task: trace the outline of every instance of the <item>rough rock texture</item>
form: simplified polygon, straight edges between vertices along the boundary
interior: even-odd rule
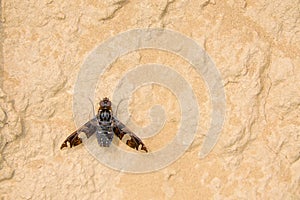
[[[1,1],[1,34],[0,147],[0,199],[300,199],[300,24],[300,0],[261,0],[257,1],[249,0],[163,0],[149,0],[141,1],[135,0],[75,1],[71,3],[53,0],[32,1],[14,0]],[[65,151],[59,151],[60,145],[67,135],[76,128],[73,121],[72,102],[74,85],[81,66],[87,55],[99,44],[112,36],[130,29],[148,27],[167,28],[191,37],[206,50],[221,73],[226,94],[226,120],[217,144],[207,157],[200,159],[198,154],[210,121],[210,97],[204,81],[184,59],[170,53],[156,50],[143,50],[131,53],[120,58],[100,78],[96,93],[98,99],[111,95],[119,80],[127,71],[137,65],[149,63],[160,63],[170,66],[185,78],[194,90],[201,112],[200,124],[197,135],[192,145],[183,156],[171,165],[159,171],[142,174],[132,174],[120,172],[106,167],[88,153],[83,146]],[[166,89],[156,85],[139,87],[130,97],[130,110],[133,121],[140,126],[146,126],[149,122],[148,109],[158,103],[164,106],[167,119],[165,126],[159,134],[145,140],[146,144],[154,150],[163,147],[174,135],[180,122],[180,109],[175,96]]]

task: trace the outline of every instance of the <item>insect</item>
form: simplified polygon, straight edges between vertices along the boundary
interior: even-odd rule
[[[109,147],[115,134],[119,139],[123,141],[130,147],[137,150],[142,150],[148,152],[146,147],[140,138],[139,138],[131,131],[121,122],[115,117],[114,118],[111,105],[111,101],[106,97],[100,101],[99,105],[100,105],[96,116],[70,135],[66,139],[61,146],[60,149],[62,149],[69,146],[71,148],[78,145],[82,143],[82,139],[78,136],[82,132],[84,132],[88,138],[94,134],[96,134],[97,141],[100,147]]]

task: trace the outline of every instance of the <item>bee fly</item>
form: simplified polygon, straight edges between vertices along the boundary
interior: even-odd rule
[[[70,135],[66,139],[61,146],[60,149],[62,149],[69,146],[71,148],[78,145],[82,143],[82,139],[78,137],[81,132],[84,132],[88,138],[94,134],[96,134],[97,141],[100,147],[109,147],[115,134],[119,139],[123,141],[130,147],[137,150],[142,150],[148,152],[146,147],[140,138],[139,138],[131,131],[121,122],[117,118],[113,116],[111,105],[111,101],[106,97],[99,102],[100,106],[96,116]]]

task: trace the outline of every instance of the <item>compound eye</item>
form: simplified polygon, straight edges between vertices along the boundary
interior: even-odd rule
[[[102,101],[100,101],[100,106],[103,107],[104,106],[104,102]]]
[[[107,103],[107,106],[111,107],[109,106],[111,106],[111,102],[109,100]]]

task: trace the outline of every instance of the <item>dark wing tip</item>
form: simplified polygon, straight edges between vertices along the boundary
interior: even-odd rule
[[[65,141],[61,146],[60,148],[62,151],[63,148],[67,147],[67,145]]]
[[[141,150],[144,150],[147,154],[148,152],[148,148],[147,150],[146,146],[142,146]]]

